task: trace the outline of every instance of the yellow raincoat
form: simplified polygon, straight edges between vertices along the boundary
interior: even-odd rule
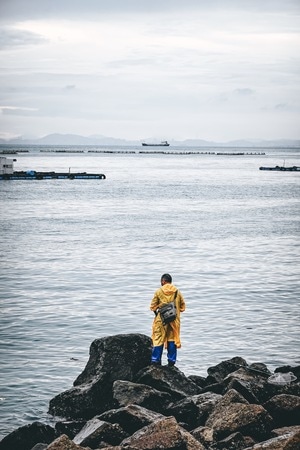
[[[176,308],[177,312],[177,316],[174,321],[164,326],[159,313],[155,317],[153,322],[152,331],[152,342],[153,346],[160,346],[164,344],[166,346],[168,341],[174,341],[177,348],[181,348],[180,335],[180,313],[185,311],[185,302],[183,297],[180,291],[173,284],[167,283],[160,288],[156,291],[150,305],[150,310],[155,311],[161,306],[174,300],[174,295],[177,290],[177,295],[175,301]]]

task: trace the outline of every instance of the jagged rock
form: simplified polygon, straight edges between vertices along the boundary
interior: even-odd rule
[[[79,432],[83,427],[85,425],[86,421],[60,421],[55,424],[55,428],[58,434],[60,435],[64,434],[68,436],[71,439],[73,439],[75,435],[79,433]]]
[[[56,416],[61,416],[70,419],[74,419],[78,418],[89,419],[105,411],[114,407],[112,395],[112,385],[115,380],[127,380],[132,381],[133,377],[139,370],[148,365],[151,357],[151,339],[145,335],[137,334],[121,335],[111,336],[95,340],[90,347],[90,357],[85,369],[74,382],[74,387],[54,397],[50,402],[49,409],[49,413]]]
[[[261,391],[260,398],[259,398],[261,404],[267,401],[276,395],[286,394],[289,395],[294,395],[299,397],[300,395],[300,382],[292,382],[292,383],[285,385],[279,386],[281,385],[268,384],[266,385],[264,390]]]
[[[193,382],[184,375],[178,368],[174,367],[171,368],[163,366],[156,366],[152,365],[143,370],[138,373],[133,381],[151,386],[156,389],[161,391],[170,393],[174,400],[179,400],[184,398],[184,397],[197,394],[201,392],[201,389]]]
[[[213,392],[208,392],[196,395],[195,395],[191,397],[198,409],[197,418],[197,426],[202,425],[204,425],[206,420],[213,409],[216,405],[222,398],[222,396]]]
[[[151,360],[151,340],[148,336],[140,334],[120,334],[118,335],[110,336],[94,340],[90,348],[90,358],[84,370],[74,382],[74,386],[93,381],[99,372],[110,373],[113,380],[127,380],[132,381],[136,373],[142,368],[148,366]]]
[[[207,385],[205,388],[204,387],[201,391],[201,393],[211,392],[222,395],[226,392],[226,388],[224,384],[222,383],[215,383]]]
[[[117,423],[130,435],[143,427],[148,425],[156,420],[164,417],[163,415],[152,411],[138,405],[131,404],[125,407],[108,411],[97,417],[100,419],[112,423]]]
[[[259,401],[254,393],[252,388],[251,383],[233,378],[232,378],[227,387],[229,391],[230,390],[233,389],[240,393],[249,403],[254,403],[258,404],[260,402]]]
[[[177,421],[185,425],[184,427],[188,430],[192,430],[192,429],[201,425],[204,425],[205,421],[215,405],[223,396],[210,392],[206,393],[198,394],[181,400],[170,404],[165,412],[169,415],[173,415]]]
[[[272,418],[264,408],[260,405],[256,405],[250,404],[235,391],[228,391],[224,396],[221,401],[217,403],[212,413],[206,422],[206,426],[214,429],[215,436],[218,440],[223,439],[235,432],[240,432],[244,435],[248,435],[252,437],[256,440],[264,439],[268,437],[273,424]],[[236,402],[240,397],[243,402]]]
[[[250,403],[260,403],[260,398],[263,392],[265,394],[267,383],[268,375],[259,372],[255,372],[242,368],[241,368],[226,376],[223,381],[229,391],[229,389],[234,389],[241,393]]]
[[[205,388],[208,385],[206,377],[204,377],[196,375],[191,375],[187,377],[193,382],[201,389]]]
[[[170,405],[167,409],[166,414],[169,415],[174,416],[178,422],[180,422],[187,430],[191,430],[197,426],[198,408],[190,396],[184,399]]]
[[[244,367],[248,366],[247,361],[240,357],[234,357],[229,360],[226,360],[218,364],[207,369],[208,376],[206,380],[207,384],[222,383],[225,377],[229,374],[235,371],[236,371],[239,366],[244,366]]]
[[[31,450],[33,446],[39,443],[44,443],[48,444],[52,442],[57,436],[56,431],[51,427],[47,425],[43,424],[39,422],[33,422],[32,424],[20,427],[11,433],[4,437],[0,443],[0,450]]]
[[[260,405],[247,404],[249,405],[234,403],[211,415],[206,423],[206,426],[212,427],[214,430],[218,439],[222,439],[230,434],[238,431],[245,435],[249,435],[257,440],[264,439],[269,435],[272,425],[272,419],[264,408]]]
[[[298,450],[300,447],[300,432],[291,432],[268,440],[258,443],[250,447],[248,447],[244,450]]]
[[[47,448],[47,450],[89,450],[89,448],[88,447],[84,447],[77,445],[65,435],[62,435],[52,442]]]
[[[148,409],[161,413],[165,412],[166,405],[170,403],[171,399],[171,395],[168,393],[159,391],[149,386],[143,384],[130,382],[128,381],[116,380],[113,385],[113,397],[118,407],[119,406],[127,406],[130,404],[137,404],[142,406]]]
[[[263,405],[273,418],[276,425],[281,427],[285,426],[296,425],[300,425],[300,398],[296,396],[285,394],[281,394],[273,397]]]
[[[159,449],[178,450],[182,449],[191,450],[204,450],[203,445],[196,440],[192,435],[179,426],[174,417],[166,417],[158,420],[136,432],[131,437],[124,440],[120,445],[123,448],[127,448],[131,450],[155,450]]]
[[[124,438],[128,436],[121,427],[117,424],[113,424],[100,420],[97,418],[93,418],[85,424],[81,431],[74,437],[73,441],[77,444],[84,446],[84,447],[89,446],[94,449],[102,442],[105,442],[110,445],[118,445]]]
[[[211,428],[204,426],[200,426],[190,432],[193,437],[207,448],[210,448],[213,443],[215,442],[214,435],[214,430]]]
[[[243,450],[249,443],[249,437],[245,437],[239,432],[237,432],[230,435],[224,439],[219,441],[214,445],[214,443],[211,447],[211,450],[215,450],[213,449],[220,450]],[[254,445],[254,442],[251,438],[251,440]]]
[[[277,437],[291,432],[295,433],[296,432],[300,432],[300,425],[296,425],[296,426],[283,427],[274,429],[271,432],[271,437]]]

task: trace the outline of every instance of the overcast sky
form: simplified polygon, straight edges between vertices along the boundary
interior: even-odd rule
[[[154,137],[158,139],[177,139],[196,138],[221,142],[236,139],[258,138],[263,139],[300,138],[300,0],[59,0],[0,0],[0,137],[39,137],[52,133],[71,133],[85,135],[102,135],[130,139]]]

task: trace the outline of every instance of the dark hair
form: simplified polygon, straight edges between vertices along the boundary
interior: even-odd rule
[[[166,273],[167,274],[163,274],[161,277],[161,281],[163,280],[168,283],[172,283],[172,276],[170,274]]]

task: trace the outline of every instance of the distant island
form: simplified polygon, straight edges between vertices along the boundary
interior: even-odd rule
[[[95,145],[110,146],[141,146],[142,142],[160,143],[157,139],[149,138],[141,140],[131,140],[121,139],[99,135],[84,136],[73,134],[62,134],[56,133],[54,134],[50,134],[40,138],[32,139],[26,139],[21,136],[10,140],[0,139],[0,145],[62,145],[91,146]],[[172,147],[180,146],[191,147],[241,147],[256,148],[261,147],[265,148],[276,147],[291,147],[300,148],[300,140],[290,139],[268,140],[253,139],[245,140],[236,140],[225,142],[220,142],[208,141],[200,139],[187,139],[182,141],[174,140],[167,140]]]

